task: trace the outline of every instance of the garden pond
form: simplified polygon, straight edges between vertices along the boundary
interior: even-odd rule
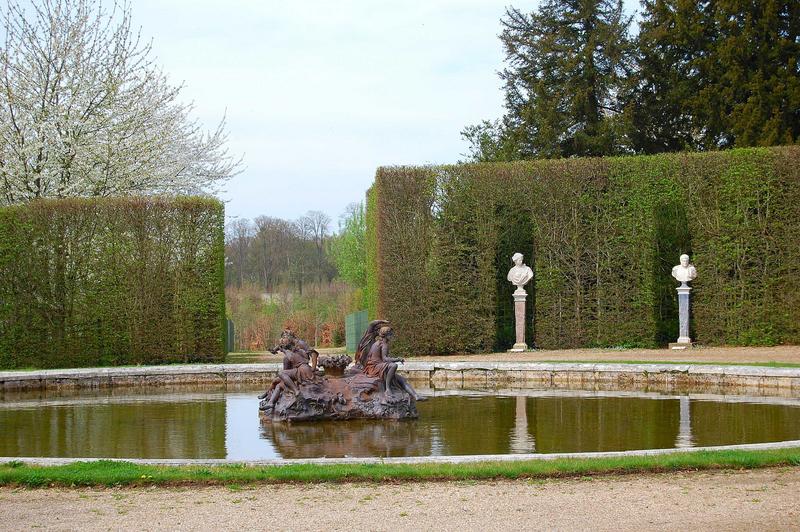
[[[418,403],[419,419],[410,421],[355,421],[287,424],[260,421],[257,396],[263,387],[244,386],[234,387],[184,386],[104,389],[98,390],[21,392],[0,394],[0,457],[198,458],[225,458],[233,460],[359,456],[366,457],[421,456],[614,451],[771,442],[800,439],[800,398],[754,397],[731,395],[680,395],[645,392],[588,391],[557,389],[496,389],[446,390],[419,389],[431,400]]]

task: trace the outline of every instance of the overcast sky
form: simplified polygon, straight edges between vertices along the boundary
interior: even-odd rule
[[[448,163],[457,162],[467,150],[459,132],[466,125],[502,115],[502,95],[497,71],[502,68],[502,50],[497,36],[507,0],[316,0],[312,1],[234,0],[133,0],[133,20],[153,42],[153,54],[173,84],[184,83],[183,98],[195,102],[195,116],[212,129],[226,113],[230,152],[244,157],[244,171],[227,183],[224,197],[228,217],[253,218],[261,214],[293,219],[311,209],[328,213],[335,222],[349,203],[362,200],[378,165]],[[535,1],[514,3],[524,10],[533,10]]]

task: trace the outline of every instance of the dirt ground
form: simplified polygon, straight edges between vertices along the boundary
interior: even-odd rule
[[[726,471],[618,476],[560,480],[532,480],[430,483],[277,485],[222,487],[111,489],[0,489],[0,530],[46,529],[51,530],[341,530],[587,530],[800,530],[800,468],[778,468],[752,471]]]
[[[543,350],[521,353],[498,353],[482,355],[467,355],[457,356],[452,360],[503,361],[631,361],[640,361],[657,362],[662,361],[708,363],[766,363],[770,362],[800,364],[800,346],[777,346],[773,347],[710,347],[687,350],[653,349],[587,349]],[[418,357],[413,360],[450,360],[452,357]]]
[[[707,363],[765,363],[800,364],[800,346],[777,346],[773,347],[702,347],[689,350],[647,349],[586,349],[540,350],[522,353],[500,353],[473,355],[423,356],[408,358],[409,361],[524,361],[530,362],[545,361],[644,361],[657,363],[661,361]],[[233,354],[229,360],[245,362],[279,362],[281,357],[267,353]],[[341,350],[325,350],[329,352],[341,352]]]

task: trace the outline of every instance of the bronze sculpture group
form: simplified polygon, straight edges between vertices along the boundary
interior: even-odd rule
[[[355,355],[355,364],[347,369],[351,361],[350,356],[320,357],[319,353],[288,330],[284,331],[277,346],[270,352],[283,354],[283,367],[269,387],[259,398],[261,415],[268,420],[281,420],[298,421],[303,420],[375,418],[401,419],[418,417],[416,402],[424,399],[420,397],[406,379],[397,374],[397,364],[405,361],[401,358],[389,357],[389,345],[393,336],[393,330],[384,319],[371,322],[358,345]],[[326,370],[321,373],[319,366]]]

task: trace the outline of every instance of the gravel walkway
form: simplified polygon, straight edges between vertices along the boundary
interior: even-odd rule
[[[454,530],[626,530],[800,530],[800,467],[754,470],[638,475],[576,479],[427,483],[363,484],[267,485],[232,489],[224,487],[111,489],[0,489],[0,530],[50,529],[55,530]]]
[[[543,361],[640,361],[657,363],[662,361],[708,363],[779,363],[800,364],[800,346],[776,346],[774,347],[709,347],[686,350],[654,349],[582,349],[542,350],[517,354],[502,353],[454,356],[459,360],[494,361],[528,361],[532,362]],[[451,357],[418,357],[413,360],[447,360]]]
[[[676,362],[717,363],[765,363],[800,364],[800,346],[775,346],[771,347],[703,347],[689,350],[649,349],[580,349],[540,350],[523,353],[498,353],[471,355],[427,356],[409,357],[409,361],[513,361],[525,362],[556,361],[570,362],[579,361],[639,361],[656,363],[665,361]],[[228,356],[230,361],[254,362],[280,362],[280,357],[267,353],[243,353]],[[331,348],[330,352],[340,352]]]

